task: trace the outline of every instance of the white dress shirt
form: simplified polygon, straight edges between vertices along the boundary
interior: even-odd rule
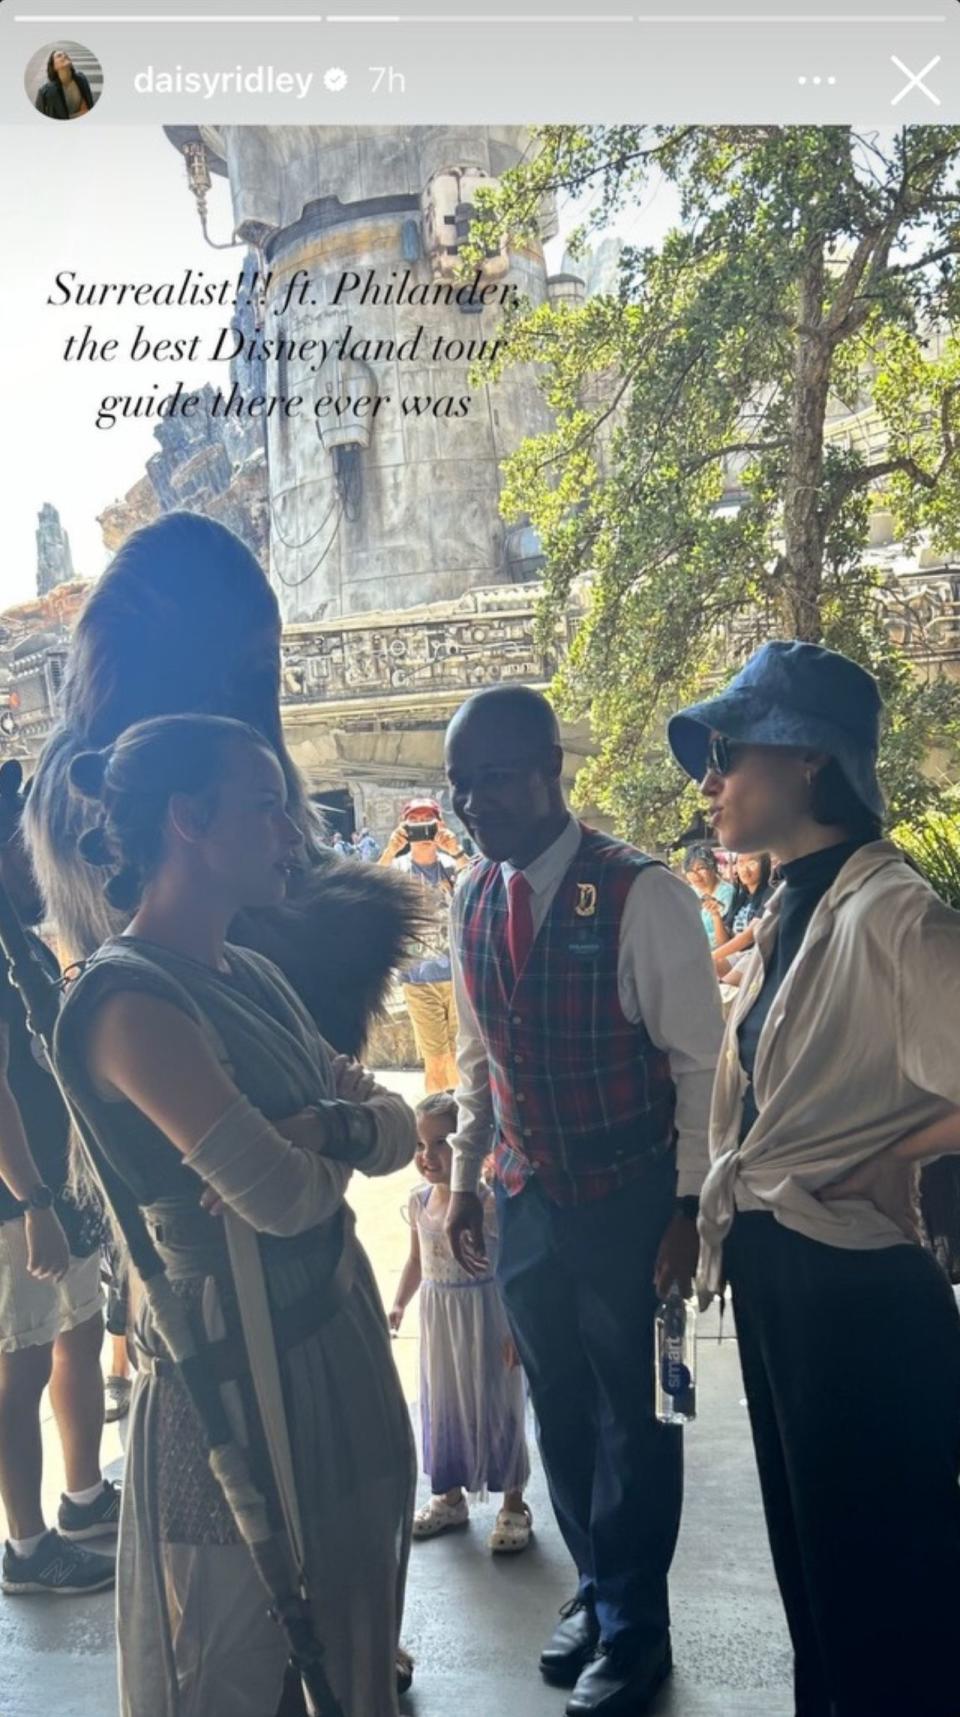
[[[708,1165],[707,1136],[712,1087],[723,1031],[717,982],[692,889],[663,866],[653,864],[639,873],[627,896],[621,921],[618,966],[618,997],[626,1020],[645,1026],[654,1044],[668,1054],[677,1096],[678,1196],[698,1195]],[[486,1050],[464,980],[459,947],[458,895],[452,906],[452,976],[458,1015],[459,1129],[453,1140],[452,1190],[476,1191],[482,1163],[494,1144],[494,1117]],[[523,870],[530,886],[534,937],[538,933],[582,841],[580,825],[571,816],[555,842]],[[515,868],[505,862],[500,867],[506,887]]]

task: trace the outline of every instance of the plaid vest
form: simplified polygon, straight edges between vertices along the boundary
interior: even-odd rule
[[[626,1019],[618,995],[619,930],[626,898],[640,871],[656,861],[630,846],[584,826],[580,848],[559,887],[520,976],[515,983],[507,949],[507,893],[499,864],[481,860],[465,873],[454,900],[453,925],[465,984],[486,1049],[498,1137],[495,1152],[498,1177],[511,1196],[535,1173],[549,1197],[562,1205],[602,1198],[640,1175],[649,1160],[673,1148],[675,1093],[667,1054],[653,1044],[644,1025]]]

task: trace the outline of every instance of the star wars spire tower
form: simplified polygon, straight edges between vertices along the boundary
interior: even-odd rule
[[[496,339],[504,304],[515,291],[538,303],[547,297],[547,274],[540,244],[487,257],[472,289],[462,287],[461,259],[479,187],[492,182],[521,157],[528,139],[521,127],[275,127],[172,128],[167,134],[183,155],[203,219],[211,172],[230,180],[235,239],[254,248],[265,289],[255,312],[237,326],[235,366],[257,365],[266,395],[303,399],[295,417],[278,411],[264,420],[270,503],[270,570],[286,622],[325,621],[458,599],[472,590],[531,577],[529,541],[500,518],[501,460],[527,436],[548,426],[547,409],[531,369],[510,369],[494,388],[469,384],[469,357]]]

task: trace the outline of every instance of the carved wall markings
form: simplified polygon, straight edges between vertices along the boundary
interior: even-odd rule
[[[283,640],[282,699],[292,730],[300,730],[315,712],[317,728],[359,729],[437,725],[452,704],[479,687],[504,681],[548,684],[568,648],[582,612],[582,591],[578,591],[548,650],[535,636],[535,615],[541,587],[529,584],[475,590],[456,602],[429,605],[396,613],[287,627]],[[79,584],[62,587],[42,604],[32,604],[0,616],[0,755],[35,759],[51,728],[72,625],[86,588]],[[960,675],[960,566],[890,572],[875,592],[893,639],[913,661]],[[729,662],[741,662],[776,629],[768,616],[760,613],[737,621],[727,633],[725,655]],[[362,766],[344,758],[336,773],[359,788]],[[380,825],[386,803],[368,819]]]
[[[286,704],[311,704],[363,698],[381,700],[395,694],[461,692],[504,681],[545,683],[557,669],[560,650],[546,652],[536,643],[534,609],[527,605],[522,612],[477,613],[439,618],[373,617],[370,626],[339,626],[335,623],[290,629],[283,639],[283,696]]]

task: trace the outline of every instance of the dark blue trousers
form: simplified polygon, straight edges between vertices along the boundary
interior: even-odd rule
[[[580,1576],[580,1591],[595,1607],[603,1641],[633,1650],[662,1641],[669,1628],[667,1577],[679,1529],[682,1495],[682,1432],[657,1423],[653,1410],[654,1264],[662,1235],[673,1213],[676,1164],[672,1155],[650,1165],[638,1182],[608,1198],[570,1208],[551,1203],[534,1177],[512,1198],[497,1186],[499,1228],[498,1281],[527,1376],[538,1421],[539,1443],[557,1521]]]

